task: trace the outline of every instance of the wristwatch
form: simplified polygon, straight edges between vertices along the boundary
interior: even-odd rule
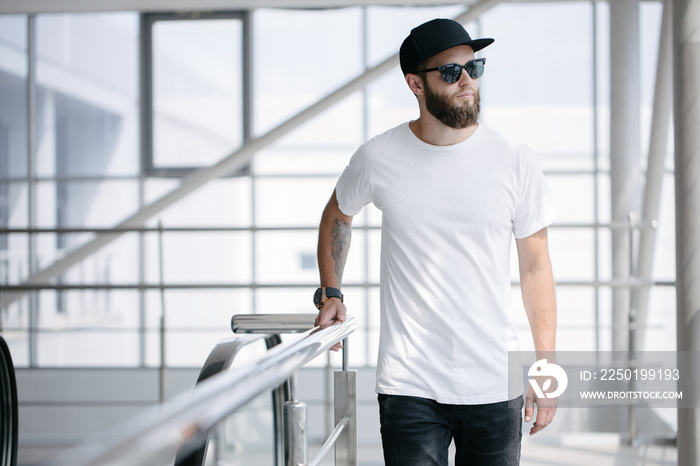
[[[313,301],[316,307],[320,310],[327,300],[334,297],[340,299],[343,303],[343,295],[339,289],[331,287],[319,287],[314,294]]]

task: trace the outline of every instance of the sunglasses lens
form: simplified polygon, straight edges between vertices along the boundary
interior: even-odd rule
[[[482,76],[484,71],[484,62],[480,61],[472,60],[465,65],[465,69],[469,75],[472,79],[476,79]]]
[[[462,69],[459,65],[454,64],[450,64],[439,67],[439,70],[441,74],[443,79],[446,83],[451,84],[456,83],[460,79],[461,75]]]

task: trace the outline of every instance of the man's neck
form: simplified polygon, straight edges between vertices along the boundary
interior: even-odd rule
[[[434,118],[426,118],[422,116],[415,120],[410,122],[409,126],[413,133],[417,137],[425,143],[437,146],[447,146],[460,143],[472,136],[478,127],[478,123],[462,129],[454,129],[445,125]]]

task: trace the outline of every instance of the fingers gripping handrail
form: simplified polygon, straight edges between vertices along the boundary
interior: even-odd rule
[[[314,326],[316,314],[290,314],[286,315],[270,314],[241,314],[232,316],[231,322],[232,332],[239,334],[268,334],[297,333],[305,331]]]
[[[264,391],[277,387],[292,376],[304,365],[350,335],[355,329],[355,318],[349,315],[345,322],[335,322],[308,330],[271,349],[259,360],[236,369],[210,377],[198,384],[194,391],[167,402],[110,432],[103,434],[69,453],[58,461],[57,465],[86,466],[128,465],[132,466],[166,464],[178,449],[182,451],[190,445],[194,449],[213,427]]]

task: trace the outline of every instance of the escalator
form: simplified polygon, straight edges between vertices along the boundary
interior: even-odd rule
[[[18,423],[17,392],[15,374],[11,356],[9,349],[4,339],[0,335],[0,394],[1,398],[0,403],[0,466],[15,466],[17,462],[18,438]]]
[[[220,341],[209,355],[193,392],[184,393],[103,432],[95,434],[75,448],[65,451],[50,464],[54,466],[149,466],[158,465],[201,466],[207,463],[208,442],[214,439],[214,446],[218,447],[216,435],[211,436],[227,418],[263,393],[273,390],[274,465],[297,464],[319,465],[335,445],[336,464],[340,466],[355,466],[357,462],[356,403],[356,387],[355,372],[349,370],[348,337],[355,329],[355,318],[349,314],[345,322],[335,321],[322,326],[312,326],[316,315],[300,314],[268,315],[234,315],[231,327],[236,336]],[[306,404],[297,399],[296,374],[302,367],[340,342],[344,344],[342,370],[334,372],[334,415],[336,426],[314,458],[307,463],[308,442],[306,420]],[[230,369],[230,365],[241,347],[263,339],[268,349],[262,357]],[[217,464],[223,464],[216,456],[217,448],[212,448],[212,459]],[[295,333],[282,341],[281,334]]]

